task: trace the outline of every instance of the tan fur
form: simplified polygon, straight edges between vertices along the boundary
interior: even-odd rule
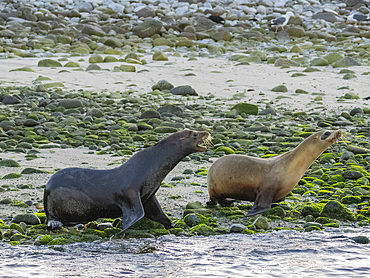
[[[334,131],[325,140],[321,140],[322,135],[328,131],[324,130],[311,135],[302,142],[294,149],[286,153],[270,158],[260,158],[243,155],[228,155],[221,158],[214,162],[208,172],[208,185],[209,195],[211,199],[230,198],[249,201],[256,201],[255,206],[268,206],[269,209],[272,202],[280,200],[290,193],[309,167],[324,151],[341,137],[341,131]]]

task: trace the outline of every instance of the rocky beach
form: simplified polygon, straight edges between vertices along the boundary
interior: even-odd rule
[[[264,233],[282,233],[322,234],[328,231],[351,231],[357,234],[346,238],[346,243],[360,245],[369,243],[370,201],[370,21],[346,23],[348,16],[354,13],[370,15],[370,2],[363,0],[332,1],[240,0],[229,1],[203,0],[114,1],[108,0],[79,1],[65,0],[7,0],[0,3],[0,238],[7,247],[46,246],[57,251],[64,245],[144,239],[153,241],[176,237],[175,241],[194,236],[241,236],[263,238]],[[158,200],[171,219],[173,228],[167,230],[160,224],[144,219],[122,234],[115,236],[120,230],[120,219],[101,219],[86,224],[49,231],[46,227],[42,201],[45,184],[56,170],[69,167],[108,169],[120,166],[136,152],[153,145],[171,133],[185,129],[206,130],[212,134],[213,143],[205,153],[195,153],[185,158],[165,179],[157,194]],[[235,153],[268,158],[294,149],[304,138],[321,129],[342,130],[344,135],[315,161],[284,202],[276,203],[268,212],[252,217],[244,216],[253,203],[238,201],[229,207],[208,207],[207,171],[216,158]],[[284,29],[271,26],[271,20],[283,15],[288,11],[295,13]],[[135,253],[155,252],[156,247],[150,248]]]

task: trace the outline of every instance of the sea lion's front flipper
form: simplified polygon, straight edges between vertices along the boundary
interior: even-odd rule
[[[252,216],[261,213],[270,209],[273,198],[273,194],[270,192],[263,191],[258,193],[256,199],[252,208],[248,211],[247,216]]]
[[[143,205],[145,213],[145,217],[160,223],[164,225],[167,229],[171,228],[171,221],[163,211],[155,195],[151,196]]]
[[[122,231],[124,231],[127,229],[139,220],[144,216],[144,209],[142,204],[141,201],[139,192],[132,192],[132,194],[128,194],[127,199],[120,204],[123,213],[122,220]]]

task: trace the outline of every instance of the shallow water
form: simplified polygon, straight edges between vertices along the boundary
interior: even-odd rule
[[[5,243],[0,243],[0,277],[332,277],[336,276],[345,277],[370,277],[370,244],[358,244],[352,238],[361,235],[370,236],[370,228],[345,230],[333,229],[322,232],[302,233],[291,231],[282,231],[263,234],[249,235],[234,234],[206,237],[181,237],[167,236],[154,240],[133,240],[129,241],[119,240],[102,243],[81,243],[55,247],[17,246],[13,247]]]

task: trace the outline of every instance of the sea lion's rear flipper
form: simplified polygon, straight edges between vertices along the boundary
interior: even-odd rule
[[[160,223],[164,225],[166,229],[172,228],[171,227],[171,221],[163,211],[156,197],[153,195],[151,198],[146,201],[143,205],[145,213],[145,217]]]
[[[246,216],[252,216],[266,211],[270,209],[271,208],[271,204],[269,207],[262,207],[255,204],[257,203],[254,203],[253,207],[249,210]]]
[[[272,194],[269,192],[260,192],[259,194],[258,192],[256,199],[252,208],[248,211],[247,216],[252,216],[261,213],[270,209],[273,198],[273,194]]]
[[[141,201],[139,192],[132,192],[132,194],[127,194],[127,199],[122,201],[120,205],[121,208],[123,213],[122,220],[122,231],[124,231],[127,229],[139,220],[144,216],[144,209],[142,204]]]

